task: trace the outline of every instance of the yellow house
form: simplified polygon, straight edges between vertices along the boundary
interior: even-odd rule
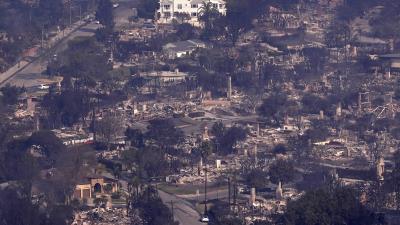
[[[92,175],[94,176],[89,176],[84,179],[77,184],[74,191],[73,198],[81,200],[84,199],[89,199],[94,198],[98,195],[110,194],[118,191],[119,189],[118,184],[118,180],[117,180],[110,178],[97,175]]]

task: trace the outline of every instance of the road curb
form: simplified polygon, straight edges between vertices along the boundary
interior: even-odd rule
[[[44,53],[40,53],[40,55],[36,57],[31,61],[25,65],[21,67],[11,75],[2,81],[0,83],[0,87],[4,86],[8,81],[14,77],[15,77],[15,75],[23,70],[33,63],[42,58],[46,53],[47,52],[42,52]],[[61,39],[53,46],[48,50],[51,50],[57,47],[58,46],[65,40],[72,35],[75,31],[88,24],[88,22],[86,22],[74,29],[67,35],[62,39]]]

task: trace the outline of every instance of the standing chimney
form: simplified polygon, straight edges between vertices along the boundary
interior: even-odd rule
[[[256,125],[256,132],[258,138],[260,135],[260,126],[258,122]]]
[[[40,119],[39,115],[36,114],[35,116],[36,122],[35,120],[36,130],[37,131],[41,130],[40,129]]]
[[[280,200],[283,198],[283,194],[282,185],[280,181],[279,181],[276,191],[276,197],[279,201]]]
[[[232,80],[231,76],[228,76],[227,87],[228,85],[227,90],[227,96],[228,100],[230,100],[232,95]]]
[[[339,103],[336,109],[336,115],[338,118],[341,117],[342,111],[341,103]]]
[[[220,169],[221,167],[221,160],[217,159],[216,162],[216,169]]]
[[[202,172],[203,168],[203,161],[201,157],[200,160],[200,161],[198,165],[198,175],[200,176]]]
[[[383,157],[382,156],[378,158],[376,165],[377,177],[379,181],[383,181],[384,180],[385,164]]]
[[[258,155],[257,154],[258,150],[257,145],[255,145],[253,151],[254,160],[255,164],[254,166],[257,166],[258,160]]]
[[[252,207],[255,203],[256,199],[256,189],[254,187],[252,188],[251,189],[250,204]]]

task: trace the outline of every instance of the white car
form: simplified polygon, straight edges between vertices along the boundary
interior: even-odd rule
[[[113,4],[113,8],[117,8],[119,5],[120,4],[117,3]]]
[[[50,88],[50,86],[49,85],[41,84],[40,84],[38,88],[42,90],[45,90]]]
[[[207,223],[209,222],[209,218],[206,216],[202,216],[202,219],[201,217],[200,222]]]

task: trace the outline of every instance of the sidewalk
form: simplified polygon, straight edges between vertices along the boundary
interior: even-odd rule
[[[55,36],[51,38],[47,42],[48,45],[47,48],[41,49],[33,56],[32,55],[33,60],[29,61],[23,59],[18,62],[13,66],[3,73],[0,74],[0,85],[2,85],[8,80],[14,76],[17,73],[24,69],[43,55],[47,49],[51,49],[71,34],[82,26],[86,24],[84,21],[77,21],[76,23],[72,24],[72,26],[65,29],[61,31]]]

